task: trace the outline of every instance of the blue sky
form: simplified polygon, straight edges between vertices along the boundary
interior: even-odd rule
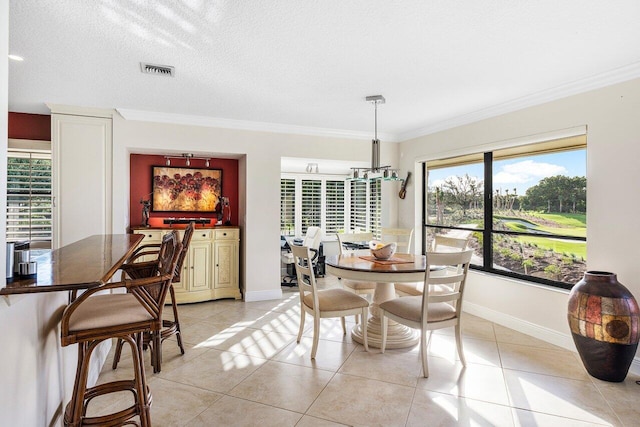
[[[511,192],[516,187],[518,195],[524,195],[529,187],[536,185],[539,181],[547,177],[558,175],[563,175],[571,177],[580,176],[586,176],[586,150],[574,150],[563,152],[515,158],[494,162],[493,181],[494,189],[507,189]],[[439,185],[448,177],[467,174],[478,179],[483,180],[483,168],[481,163],[456,167],[437,169],[429,171],[429,186]]]

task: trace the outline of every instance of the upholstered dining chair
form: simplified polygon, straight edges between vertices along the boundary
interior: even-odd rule
[[[351,233],[338,233],[337,235],[339,246],[339,251],[340,255],[352,253],[363,255],[371,255],[369,248],[360,248],[359,246],[366,243],[368,245],[371,240],[373,240],[373,232],[353,232]],[[346,280],[341,280],[344,288],[356,294],[361,295],[365,294],[372,295],[374,294],[376,287],[376,283],[372,282],[365,282]]]
[[[327,318],[340,317],[344,335],[347,333],[345,319],[346,315],[360,315],[363,325],[367,321],[369,302],[364,298],[343,289],[337,288],[318,290],[315,275],[312,264],[312,256],[309,248],[302,246],[292,246],[292,251],[294,258],[298,282],[301,310],[301,315],[299,331],[296,343],[300,343],[304,329],[306,312],[312,316],[314,325],[311,359],[315,359],[318,346],[320,330],[320,319]],[[363,327],[363,345],[368,352],[367,330]]]
[[[185,354],[182,338],[179,320],[178,310],[173,283],[177,283],[181,281],[181,274],[186,257],[195,228],[195,222],[191,221],[185,229],[182,241],[182,248],[178,258],[174,273],[169,289],[169,293],[171,300],[173,315],[173,320],[163,319],[163,328],[160,333],[160,340],[156,357],[152,359],[155,362],[153,366],[155,373],[160,372],[162,357],[161,347],[164,340],[174,335],[176,336],[176,340],[182,354]],[[157,258],[151,261],[139,262],[137,261],[144,256],[154,255],[158,257],[161,244],[147,244],[139,247],[127,260],[121,267],[123,277],[128,277],[133,279],[137,279],[156,275],[159,267]],[[120,359],[124,342],[120,339],[116,346],[112,368],[115,370]],[[147,334],[145,337],[145,342],[143,346],[147,345],[151,337]],[[177,239],[177,233],[174,229],[173,233],[176,233]]]
[[[382,323],[382,335],[381,352],[385,351],[389,319],[393,320],[406,326],[420,330],[420,350],[422,362],[423,374],[425,378],[429,376],[427,351],[428,345],[427,332],[448,327],[454,327],[457,350],[462,364],[466,366],[462,343],[460,318],[467,274],[473,250],[458,252],[427,252],[427,261],[424,284],[425,291],[422,296],[401,297],[386,301],[379,306]],[[447,292],[437,292],[431,293],[431,285],[442,285],[449,286],[451,290]],[[445,266],[450,266],[454,267],[445,274],[436,274]]]
[[[451,237],[443,235],[435,235],[431,247],[430,252],[457,252],[464,251],[468,246],[469,238],[463,238]],[[418,296],[423,294],[423,282],[418,283],[395,283],[395,292],[400,296]],[[435,286],[435,290],[447,289],[441,286]]]
[[[165,299],[181,249],[181,244],[173,233],[166,235],[160,248],[157,274],[150,277],[111,283],[87,291],[64,309],[61,324],[61,345],[66,346],[78,343],[78,362],[72,397],[65,410],[63,423],[67,426],[94,425],[108,425],[112,426],[132,423],[131,418],[139,416],[141,426],[151,426],[150,415],[151,395],[146,380],[142,350],[144,333],[150,333],[157,337],[162,326],[162,312]],[[134,380],[123,380],[87,387],[87,381],[92,353],[101,342],[112,338],[116,338],[126,342],[131,346],[134,372]],[[114,413],[93,417],[87,417],[87,407],[92,399],[101,395],[129,390],[134,396],[134,405]],[[94,295],[98,292],[115,290],[121,288],[126,289],[127,293],[113,293]],[[158,345],[155,339],[150,345]]]
[[[411,244],[412,242],[414,229],[394,228],[381,228],[381,239],[382,243],[388,243],[395,242],[397,247],[396,252],[408,254],[412,252]]]

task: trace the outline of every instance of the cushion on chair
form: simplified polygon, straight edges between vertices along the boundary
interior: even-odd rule
[[[395,315],[415,322],[420,322],[422,315],[422,296],[411,296],[393,299],[380,304],[380,308]],[[445,303],[430,303],[428,309],[428,322],[435,322],[442,321],[454,318],[456,314],[455,309],[452,305]]]
[[[293,264],[294,262],[294,258],[292,253],[291,252],[287,252],[282,254],[281,255],[281,262],[285,264]]]
[[[328,289],[324,290],[318,291],[318,298],[320,307],[320,311],[334,311],[347,310],[357,308],[367,307],[369,303],[367,300],[357,295],[342,289]],[[312,293],[307,293],[304,298],[304,304],[313,309],[313,302]]]
[[[376,286],[376,283],[372,282],[359,282],[348,280],[344,280],[343,282],[343,286],[356,290],[375,290]]]
[[[107,294],[91,296],[84,301],[71,315],[69,322],[69,331],[78,331],[134,323],[152,320],[153,318],[140,304],[133,294],[128,293],[126,294]]]
[[[413,296],[418,296],[422,295],[424,286],[423,282],[416,283],[395,283],[395,290]],[[446,285],[430,285],[430,295],[435,295],[452,292],[452,288]]]
[[[395,290],[402,293],[411,295],[416,296],[422,295],[424,285],[422,281],[418,283],[395,283]]]

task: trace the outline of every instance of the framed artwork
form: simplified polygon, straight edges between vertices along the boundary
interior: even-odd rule
[[[152,212],[217,212],[221,209],[222,169],[202,169],[182,167],[152,166]]]

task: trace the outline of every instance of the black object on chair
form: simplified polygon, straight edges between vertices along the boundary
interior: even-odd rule
[[[314,269],[317,276],[321,277],[325,274],[322,270],[322,274],[318,274],[317,266],[320,260],[321,252],[320,247],[323,233],[320,227],[313,226],[308,228],[304,239],[294,239],[290,242],[282,243],[283,236],[281,236],[281,262],[286,266],[286,274],[282,280],[281,285],[290,287],[297,286],[297,276],[295,268],[295,262],[293,254],[290,247],[290,243],[296,246],[304,246],[308,247],[313,256],[311,260],[313,264]],[[324,262],[324,257],[321,258]]]

